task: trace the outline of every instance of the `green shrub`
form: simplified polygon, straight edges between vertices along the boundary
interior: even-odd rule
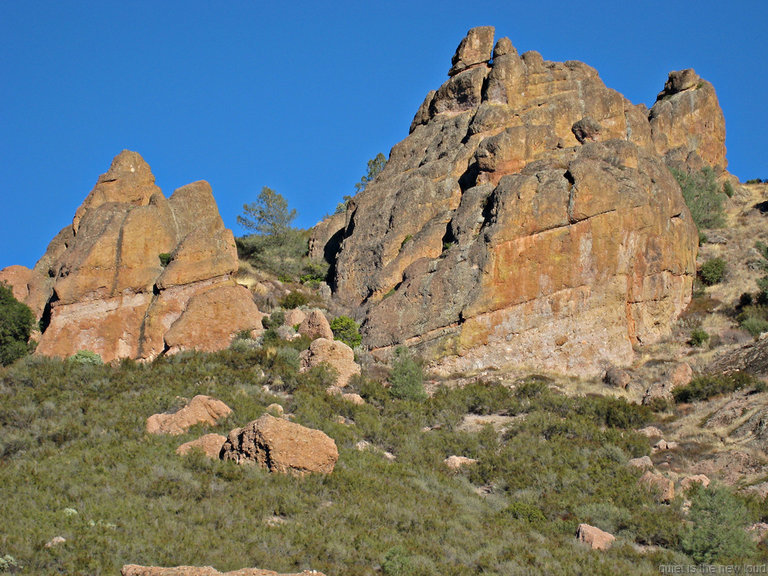
[[[695,347],[702,347],[708,341],[710,337],[708,333],[704,330],[700,328],[694,328],[691,333],[689,341],[689,344]]]
[[[423,383],[423,374],[422,369],[418,362],[414,359],[409,350],[403,346],[399,346],[395,351],[395,355],[389,380],[390,384],[390,394],[395,398],[403,400],[422,400],[426,398]]]
[[[31,348],[28,342],[30,335],[35,323],[35,316],[29,307],[18,301],[13,295],[11,288],[4,284],[0,283],[0,365],[8,365],[30,352]]]
[[[75,354],[67,358],[67,361],[74,364],[89,365],[102,365],[103,361],[99,354],[89,350],[80,350]]]
[[[753,316],[746,316],[740,323],[741,328],[742,328],[751,334],[754,338],[758,338],[763,333],[768,331],[768,320]]]
[[[698,172],[689,172],[672,169],[672,173],[680,185],[684,199],[690,211],[696,226],[700,229],[721,228],[725,223],[725,214],[723,206],[725,195],[718,185],[715,176],[714,169],[706,167]]]
[[[239,258],[248,262],[257,269],[268,271],[276,276],[284,278],[288,281],[298,281],[303,274],[313,274],[312,270],[306,271],[311,262],[308,257],[308,250],[309,232],[301,229],[288,228],[276,236],[272,235],[252,235],[236,238],[236,244]]]
[[[723,192],[726,196],[730,198],[734,195],[735,191],[730,181],[725,181],[723,185]]]
[[[683,402],[702,401],[721,394],[731,393],[736,390],[758,386],[759,382],[754,376],[745,372],[739,371],[720,374],[708,374],[694,377],[688,385],[677,388],[673,391],[673,395],[676,402]]]
[[[285,314],[283,310],[278,310],[273,312],[268,316],[264,316],[262,319],[262,326],[266,329],[274,329],[278,328],[284,324],[285,318]]]
[[[401,546],[397,546],[388,550],[381,564],[382,571],[385,576],[410,576],[412,575],[410,558],[406,550]]]
[[[708,260],[701,266],[700,275],[702,281],[706,286],[711,286],[721,282],[725,275],[727,267],[725,260],[721,258],[713,258]]]
[[[289,293],[281,299],[280,304],[283,308],[288,309],[293,309],[307,304],[308,300],[306,296],[303,293],[294,291]]]
[[[689,515],[690,525],[683,535],[681,543],[682,550],[697,562],[705,564],[722,563],[735,563],[746,559],[754,555],[756,546],[745,530],[748,516],[744,502],[723,486],[712,486],[706,489],[698,489],[692,495]]]
[[[170,262],[173,256],[169,253],[162,253],[158,255],[159,260],[163,268],[167,267]]]
[[[347,316],[339,316],[334,318],[330,325],[332,331],[334,335],[334,339],[339,340],[343,342],[352,348],[359,346],[362,340],[359,330],[359,325],[351,318]]]

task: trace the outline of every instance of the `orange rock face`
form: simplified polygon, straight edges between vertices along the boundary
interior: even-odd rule
[[[427,97],[414,118],[410,135],[392,149],[389,161],[375,181],[350,201],[343,230],[317,254],[331,252],[332,287],[337,298],[365,318],[361,331],[374,355],[385,356],[399,343],[415,347],[435,366],[449,372],[514,365],[580,375],[600,375],[606,365],[627,366],[633,359],[633,346],[656,341],[670,332],[673,321],[690,300],[698,241],[696,229],[678,186],[666,166],[645,107],[635,105],[605,86],[594,69],[580,62],[547,62],[536,51],[519,55],[508,39],[498,40],[492,54],[492,28],[472,30],[456,52],[448,81]]]
[[[136,152],[124,151],[116,158],[77,211],[72,225],[61,231],[32,271],[25,272],[14,266],[0,272],[0,279],[8,277],[23,299],[46,324],[36,352],[48,356],[69,356],[84,348],[98,353],[106,362],[121,357],[151,359],[163,353],[187,349],[216,350],[227,346],[236,332],[243,330],[261,330],[261,316],[248,291],[236,285],[231,276],[239,267],[233,235],[224,226],[207,182],[198,182],[182,187],[167,200],[155,183],[150,168]]]
[[[191,427],[197,424],[215,425],[218,420],[229,415],[232,411],[226,404],[214,398],[202,395],[197,395],[189,403],[175,413],[166,413],[151,415],[146,422],[146,431],[151,434],[165,434],[178,435],[184,433]]]
[[[338,459],[338,452],[335,441],[321,431],[307,428],[292,422],[266,414],[242,428],[238,428],[230,432],[222,450],[222,459],[234,461],[241,464],[256,464],[273,472],[300,476],[309,473],[331,474]]]

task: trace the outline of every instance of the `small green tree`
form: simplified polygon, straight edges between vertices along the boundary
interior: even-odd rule
[[[331,322],[330,327],[334,335],[334,339],[339,340],[353,348],[360,345],[362,338],[359,331],[359,326],[351,317],[345,316],[338,316]]]
[[[716,562],[721,563],[743,561],[753,556],[756,547],[745,530],[745,524],[748,518],[746,506],[740,499],[723,486],[712,486],[706,489],[697,489],[692,496],[689,517],[691,524],[681,541],[683,550],[697,562],[710,564]]]
[[[725,275],[727,267],[725,260],[721,258],[713,258],[706,261],[701,267],[700,274],[701,279],[706,286],[711,286],[721,282]]]
[[[30,308],[16,299],[10,287],[0,282],[0,364],[8,365],[30,352],[29,338],[35,322],[35,317]]]
[[[253,231],[257,234],[269,236],[282,236],[290,229],[290,225],[296,216],[296,209],[289,210],[286,199],[282,195],[264,185],[255,202],[248,204],[244,204],[243,208],[245,215],[237,217],[238,224],[249,230]]]
[[[390,394],[395,398],[403,400],[422,400],[426,398],[423,383],[423,375],[422,368],[405,346],[398,346],[395,351],[395,356],[389,379],[390,385]]]

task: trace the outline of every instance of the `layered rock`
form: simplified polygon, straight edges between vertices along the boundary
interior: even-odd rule
[[[235,333],[244,330],[261,330],[261,315],[247,289],[237,286],[231,277],[239,266],[232,232],[224,227],[208,183],[201,181],[182,187],[167,199],[155,184],[150,168],[137,152],[124,151],[114,159],[108,172],[99,178],[97,184],[76,212],[72,225],[64,228],[51,243],[46,253],[24,280],[28,294],[24,299],[43,320],[44,329],[36,352],[50,356],[68,356],[82,349],[95,351],[107,362],[117,358],[153,358],[166,351],[172,352],[187,348],[210,350],[226,347]]]
[[[456,53],[447,83],[429,94],[415,116],[409,137],[395,146],[381,175],[350,202],[339,248],[331,260],[335,296],[363,319],[364,342],[381,356],[402,342],[415,347],[449,371],[511,365],[596,376],[608,365],[625,366],[633,359],[633,345],[653,342],[670,333],[672,320],[684,309],[690,299],[697,249],[697,233],[678,186],[659,154],[645,106],[635,106],[619,93],[606,87],[592,68],[580,62],[547,62],[535,51],[520,56],[507,38],[498,41],[492,52],[487,28],[471,31]]]
[[[242,428],[235,429],[230,432],[221,451],[221,458],[241,464],[254,464],[273,472],[301,476],[308,473],[317,473],[328,474],[332,472],[338,458],[338,451],[334,440],[321,431],[308,428],[292,422],[266,414]]]

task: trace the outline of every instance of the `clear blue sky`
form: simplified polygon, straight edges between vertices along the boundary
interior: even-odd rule
[[[604,81],[636,103],[652,104],[670,70],[691,67],[714,84],[726,117],[729,169],[741,179],[768,177],[763,139],[768,133],[766,57],[768,53],[768,3],[759,0],[730,2],[699,1],[499,2],[297,2],[227,1],[24,1],[0,0],[0,187],[3,203],[0,213],[0,268],[13,264],[33,266],[57,231],[70,223],[75,211],[115,155],[125,148],[138,151],[149,163],[166,197],[183,184],[202,179],[210,181],[225,223],[241,236],[235,218],[266,184],[284,195],[298,212],[297,226],[309,227],[331,211],[365,171],[367,160],[406,137],[412,117],[427,93],[445,80],[454,49],[471,26],[495,25],[497,37],[508,36],[519,51],[538,50],[547,60],[581,60],[596,68]]]

